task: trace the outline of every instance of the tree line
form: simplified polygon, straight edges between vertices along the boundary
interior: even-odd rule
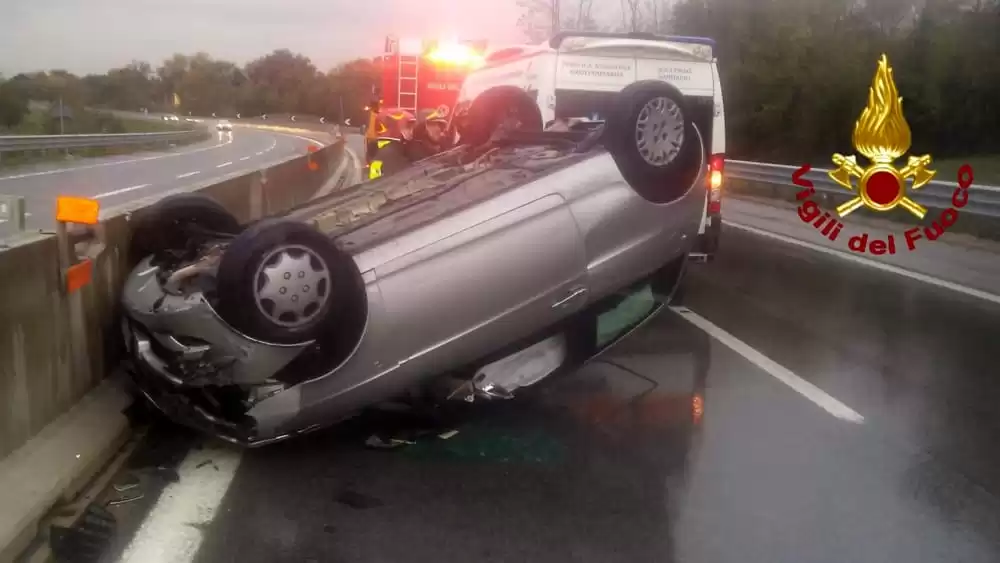
[[[793,163],[811,159],[818,165],[833,152],[850,152],[852,127],[864,105],[880,53],[888,54],[913,136],[912,153],[930,153],[939,158],[1000,153],[1000,66],[993,63],[1000,53],[1000,0],[673,0],[597,0],[617,3],[618,17],[602,22],[592,15],[593,0],[517,0],[524,13],[519,25],[529,40],[539,40],[560,29],[648,31],[715,38],[726,103],[728,150],[731,157]],[[322,73],[306,56],[279,49],[242,66],[203,54],[175,55],[154,69],[149,63],[138,61],[103,74],[79,77],[61,70],[13,76],[0,83],[0,128],[15,123],[26,112],[27,100],[62,101],[72,107],[101,107],[130,110],[142,108],[186,114],[228,116],[294,113],[361,122],[370,91],[380,76],[373,60],[360,59]]]
[[[0,76],[0,127],[14,127],[27,114],[30,101],[57,103],[79,110],[85,107],[137,111],[143,109],[189,115],[229,117],[284,113],[321,116],[338,121],[353,117],[359,121],[369,100],[372,86],[380,78],[372,60],[363,59],[351,61],[322,73],[307,57],[282,48],[242,66],[201,53],[192,55],[176,54],[154,69],[148,62],[136,61],[103,74],[77,76],[64,70],[18,74],[5,80]]]
[[[930,153],[939,158],[1000,153],[1000,66],[995,63],[1000,54],[1000,0],[674,0],[615,0],[620,17],[601,22],[592,17],[593,0],[517,0],[524,13],[519,24],[529,40],[543,38],[557,28],[654,32],[715,38],[726,106],[728,151],[733,157],[798,164],[811,159],[817,166],[833,152],[851,152],[852,127],[864,106],[879,56],[887,53],[903,102],[903,109],[913,135],[912,153]]]

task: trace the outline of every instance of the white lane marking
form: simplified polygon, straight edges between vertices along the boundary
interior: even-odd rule
[[[250,159],[252,157],[248,156],[246,156],[239,159],[241,161],[245,161]]]
[[[120,558],[118,563],[179,563],[193,561],[205,535],[207,526],[214,519],[225,493],[236,473],[241,459],[241,450],[224,445],[218,445],[192,450],[178,468],[179,480],[167,486]]]
[[[834,416],[843,420],[856,423],[864,423],[864,417],[849,407],[828,394],[818,387],[802,378],[698,314],[685,307],[673,306],[670,309],[714,338]]]
[[[271,145],[266,149],[262,152],[269,152],[275,148],[277,143],[277,139],[273,137]]]
[[[724,220],[727,225],[760,235],[803,247],[822,253],[884,271],[892,273],[994,303],[1000,305],[1000,295],[995,294],[966,286],[900,267],[844,252],[831,249],[823,246],[730,221]]]
[[[172,157],[187,155],[219,148],[232,143],[232,138],[229,138],[226,142],[210,146],[183,152],[177,152],[166,154],[127,160],[92,164],[90,165],[65,168],[8,176],[0,177],[0,181],[20,179],[30,177],[49,175],[110,166],[155,160]]]
[[[178,179],[189,177],[200,173],[200,171],[195,171],[186,173],[176,176],[177,180]]]
[[[256,156],[261,156],[265,153],[262,151],[260,152],[258,152],[257,151]]]
[[[345,146],[345,150],[354,166],[355,170],[359,173],[361,173],[362,169],[361,163],[360,159],[354,151],[348,147]]]
[[[341,159],[340,163],[334,172],[321,188],[311,197],[314,199],[327,195],[332,192],[334,188],[341,184],[340,180],[346,172],[347,167],[352,165],[351,154],[350,149],[345,149],[345,157]]]
[[[93,196],[94,199],[100,199],[111,196],[129,192],[141,189],[146,188],[152,185],[147,183],[111,191],[103,193]]]
[[[289,135],[312,143],[320,145],[322,147],[327,145],[324,142],[314,139],[308,137],[292,134]]]
[[[233,164],[232,161],[228,161],[228,162],[223,163],[216,166],[216,168],[221,168],[232,165]]]

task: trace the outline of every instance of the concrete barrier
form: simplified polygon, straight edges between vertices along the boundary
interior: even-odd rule
[[[101,406],[85,399],[119,363],[123,347],[118,325],[119,290],[132,265],[127,261],[131,212],[168,194],[162,194],[102,212],[102,222],[96,230],[101,250],[93,259],[92,282],[73,293],[66,293],[59,264],[59,241],[55,235],[26,235],[5,241],[9,246],[0,252],[0,395],[6,404],[0,411],[0,507],[35,507],[31,515],[46,511],[62,496],[63,491],[6,480],[31,474],[30,460],[58,458],[59,437],[53,428],[87,404],[89,417]],[[217,184],[194,186],[184,191],[198,191],[219,200],[243,223],[282,211],[330,191],[353,168],[343,165],[351,157],[341,141],[310,154],[294,158],[261,171],[235,176]],[[25,525],[35,521],[20,514],[0,520],[0,554],[10,553],[9,544],[25,536]],[[66,463],[46,478],[46,483],[73,482],[81,464]],[[120,417],[120,405],[109,407],[108,417]],[[92,455],[80,451],[74,459],[91,461]],[[80,445],[96,449],[108,444]],[[46,445],[32,439],[45,436]],[[106,425],[110,432],[121,425]],[[78,249],[94,242],[77,243]],[[107,435],[104,443],[117,437]]]
[[[163,194],[104,212],[109,216],[102,221],[105,249],[94,261],[94,277],[92,283],[76,293],[65,295],[61,288],[56,236],[31,236],[7,239],[8,248],[0,252],[0,394],[11,405],[0,412],[0,458],[4,457],[74,403],[103,377],[119,358],[107,347],[113,327],[118,290],[130,266],[125,261],[130,230],[128,219],[130,212],[163,196]],[[195,191],[214,197],[243,222],[284,210],[309,200],[322,189],[344,158],[344,143],[335,143],[309,156],[298,157],[265,170],[233,177],[220,183],[197,187]],[[309,170],[307,159],[317,162],[317,170]]]

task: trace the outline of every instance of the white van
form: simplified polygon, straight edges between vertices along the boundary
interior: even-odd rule
[[[601,121],[610,109],[612,98],[625,87],[638,81],[657,80],[671,84],[685,97],[686,107],[705,144],[705,154],[710,155],[705,214],[692,257],[706,261],[712,258],[717,248],[721,227],[721,189],[725,155],[725,117],[723,99],[713,41],[707,38],[666,36],[641,33],[564,32],[539,45],[522,45],[495,49],[487,53],[483,65],[468,75],[460,92],[456,108],[466,107],[480,94],[497,86],[514,86],[525,91],[537,101],[545,127],[576,119]]]

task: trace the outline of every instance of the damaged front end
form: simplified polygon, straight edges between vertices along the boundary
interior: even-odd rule
[[[151,257],[142,260],[127,279],[123,295],[125,314],[122,327],[134,381],[143,395],[168,417],[180,423],[236,443],[250,445],[259,442],[254,419],[246,414],[253,405],[284,390],[287,386],[275,378],[276,374],[314,343],[310,342],[288,345],[265,343],[242,334],[222,319],[213,307],[214,275],[223,247],[219,245],[207,249],[198,260],[171,266],[159,264]]]

